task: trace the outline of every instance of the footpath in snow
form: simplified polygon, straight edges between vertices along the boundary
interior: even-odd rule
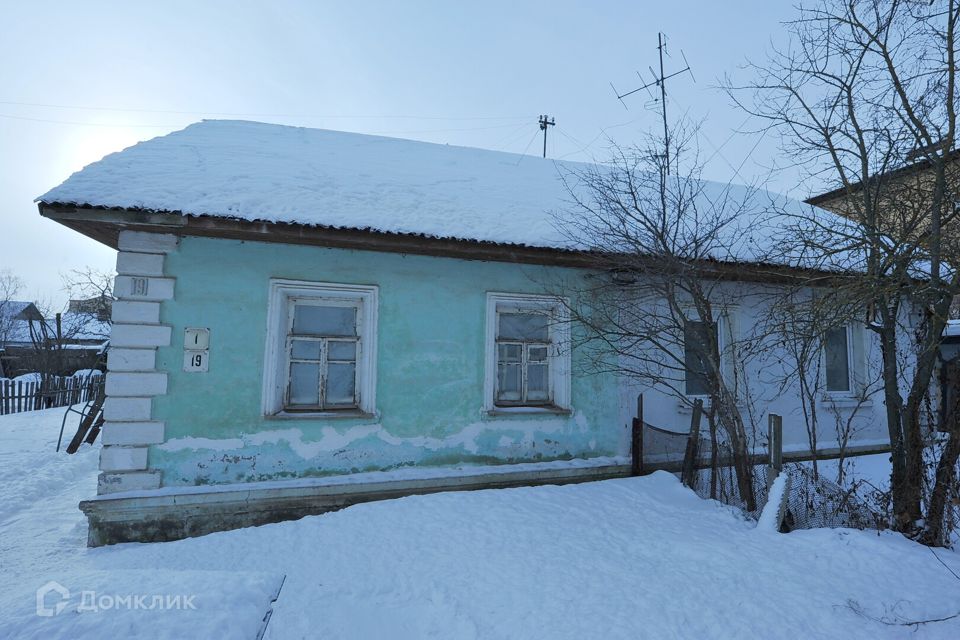
[[[95,492],[97,449],[85,445],[75,457],[53,452],[62,410],[0,417],[0,592],[1,638],[161,638],[253,638],[281,579],[286,577],[266,633],[266,638],[548,638],[960,638],[960,618],[911,627],[899,623],[960,614],[960,581],[928,550],[895,534],[844,530],[800,531],[785,535],[759,529],[724,506],[697,498],[669,474],[573,485],[437,494],[359,505],[336,513],[169,543],[120,545],[95,549],[85,548],[85,523],[76,503]],[[67,599],[53,593],[46,602],[66,605],[55,615],[37,616],[36,589],[53,580],[71,592]],[[161,596],[191,607],[131,608],[136,596]],[[952,551],[936,550],[943,563],[960,575],[960,558]],[[86,591],[110,607],[79,612]]]

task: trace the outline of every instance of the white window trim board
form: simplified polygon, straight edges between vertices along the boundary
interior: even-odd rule
[[[270,279],[269,291],[261,411],[265,417],[299,418],[352,417],[357,412],[284,412],[284,398],[287,375],[285,369],[287,361],[286,347],[289,299],[294,298],[316,298],[359,302],[358,334],[361,342],[361,349],[357,363],[358,377],[357,392],[360,397],[359,412],[368,415],[376,415],[377,341],[378,300],[378,287],[374,285],[353,285],[281,279]]]
[[[497,292],[487,292],[484,358],[485,365],[483,410],[488,413],[511,415],[528,415],[532,413],[555,414],[560,410],[564,412],[572,411],[571,394],[571,342],[568,303],[565,299],[554,296]],[[550,326],[552,346],[550,360],[550,383],[553,406],[533,407],[500,407],[495,404],[497,365],[496,330],[498,305],[523,310],[531,309],[549,312],[553,319]]]

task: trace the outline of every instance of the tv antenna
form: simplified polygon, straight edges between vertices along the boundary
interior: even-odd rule
[[[639,87],[621,94],[611,82],[611,86],[617,98],[625,109],[629,109],[623,99],[645,89],[654,101],[660,100],[664,135],[666,174],[670,173],[670,149],[668,129],[666,81],[688,72],[695,83],[695,78],[682,50],[680,52],[683,59],[684,68],[669,74],[665,74],[664,63],[664,57],[667,47],[667,38],[662,32],[658,33],[659,75],[653,68],[648,67],[654,80],[647,82],[638,70],[637,75],[644,84]],[[655,86],[660,88],[660,98],[656,97],[650,92],[650,88]]]
[[[555,119],[547,115],[540,115],[538,120],[540,129],[543,131],[543,157],[546,158],[547,144],[547,130],[549,126],[555,126]]]

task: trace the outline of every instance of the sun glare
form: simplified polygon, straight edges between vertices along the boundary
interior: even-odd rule
[[[89,164],[99,160],[112,153],[120,151],[141,141],[149,139],[165,132],[158,129],[139,127],[119,124],[117,125],[91,126],[80,126],[73,128],[69,135],[64,136],[61,143],[61,161],[70,172],[77,171]]]

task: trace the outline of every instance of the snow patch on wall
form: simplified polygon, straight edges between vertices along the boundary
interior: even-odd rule
[[[201,485],[278,480],[286,478],[325,477],[410,467],[442,467],[452,465],[507,465],[619,455],[616,448],[596,447],[596,436],[584,417],[571,421],[567,415],[538,419],[527,416],[523,419],[493,418],[472,423],[446,437],[415,436],[407,437],[394,435],[378,424],[348,426],[298,427],[251,433],[224,439],[199,438],[190,436],[172,439],[152,449],[153,463],[164,469],[163,486]]]
[[[401,437],[391,434],[378,424],[352,426],[340,429],[330,426],[321,427],[319,439],[305,439],[304,432],[299,427],[245,434],[238,438],[215,439],[189,436],[172,439],[156,447],[162,451],[173,452],[188,450],[232,451],[269,444],[284,443],[302,459],[311,460],[321,454],[345,449],[359,441],[374,437],[387,445],[396,447],[409,446],[434,451],[459,448],[473,454],[482,454],[479,439],[493,432],[508,432],[516,436],[501,435],[498,442],[502,448],[515,444],[528,445],[533,443],[538,435],[561,433],[568,430],[568,423],[561,419],[550,419],[503,423],[484,421],[472,423],[450,437],[440,438],[423,436]],[[583,414],[578,414],[574,421],[580,432],[586,432],[589,425]]]

